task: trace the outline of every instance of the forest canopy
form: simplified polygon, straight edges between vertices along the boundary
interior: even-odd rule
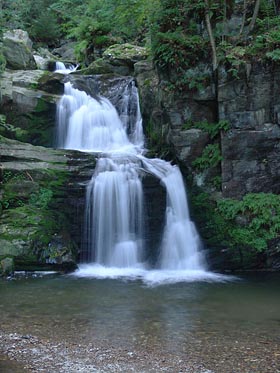
[[[94,48],[104,48],[113,44],[128,42],[149,47],[156,62],[163,69],[185,70],[193,66],[202,59],[210,58],[214,71],[220,62],[227,62],[233,73],[246,58],[261,56],[275,61],[280,60],[280,0],[201,0],[195,1],[185,0],[7,0],[1,0],[1,30],[20,28],[26,30],[35,43],[47,45],[51,48],[60,44],[61,40],[69,39],[77,41],[76,54],[81,63],[84,59],[91,61]]]

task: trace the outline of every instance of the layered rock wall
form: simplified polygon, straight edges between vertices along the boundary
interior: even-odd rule
[[[280,193],[280,70],[280,66],[267,65],[257,63],[247,67],[247,71],[242,74],[239,79],[232,80],[226,75],[221,79],[218,98],[220,118],[229,120],[230,130],[222,135],[221,141],[222,157],[222,185],[223,195],[227,197],[238,197],[251,192],[265,192]]]

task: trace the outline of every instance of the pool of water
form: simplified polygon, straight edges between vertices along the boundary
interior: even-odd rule
[[[240,352],[239,346],[249,349],[261,349],[271,343],[274,347],[280,343],[280,274],[274,273],[242,275],[238,279],[227,282],[185,282],[151,287],[139,281],[81,278],[69,276],[55,275],[32,277],[20,277],[10,280],[0,280],[0,302],[1,327],[10,332],[27,333],[52,339],[80,343],[110,344],[119,348],[158,350],[184,357],[190,345],[203,361],[206,353],[215,360],[215,355],[223,352],[225,348],[233,353],[235,349]]]

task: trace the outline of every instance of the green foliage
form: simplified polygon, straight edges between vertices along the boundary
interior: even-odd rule
[[[265,55],[267,58],[272,60],[273,61],[280,61],[280,48],[276,49],[270,52],[267,52]]]
[[[216,138],[219,134],[222,131],[226,131],[230,129],[229,122],[226,120],[221,120],[215,123],[210,123],[206,121],[194,122],[192,120],[188,120],[183,127],[183,129],[197,128],[209,133],[210,139],[212,140]]]
[[[224,63],[227,68],[227,72],[231,74],[232,74],[233,77],[238,78],[238,75],[241,67],[245,65],[246,61],[246,48],[243,46],[237,46],[233,45],[230,43],[224,41],[219,44],[218,53],[218,57],[220,62]]]
[[[34,21],[30,27],[29,31],[30,35],[34,40],[46,43],[51,45],[55,43],[55,41],[59,39],[61,35],[59,26],[52,12],[48,11],[47,12],[40,14],[38,18]]]
[[[253,193],[245,195],[242,200],[225,199],[221,200],[217,203],[217,213],[221,215],[224,220],[229,223],[229,228],[226,232],[231,246],[251,247],[259,251],[267,249],[269,240],[270,240],[276,237],[280,234],[280,196],[269,193]],[[241,220],[241,225],[237,223]]]
[[[209,194],[205,193],[199,193],[191,196],[193,212],[202,236],[210,246],[223,246],[236,251],[246,253],[249,249],[259,253],[267,250],[270,240],[280,236],[280,196],[269,193],[251,193],[244,196],[242,200],[228,199],[221,199],[217,201],[211,199]]]
[[[93,54],[95,49],[105,48],[113,44],[127,42],[142,44],[147,43],[149,38],[150,20],[150,14],[159,0],[139,0],[141,1],[129,0],[124,1],[122,0],[90,0],[82,4],[83,6],[78,7],[79,12],[71,16],[68,21],[67,32],[68,37],[75,38],[78,42],[77,52],[78,58],[87,58],[90,62],[93,58]],[[52,8],[58,10],[58,2],[56,2]],[[83,10],[82,14],[79,13]]]
[[[192,162],[192,166],[196,168],[197,170],[202,171],[212,167],[214,167],[218,165],[222,159],[220,148],[218,144],[208,144],[204,149],[201,156],[196,158],[195,161]]]

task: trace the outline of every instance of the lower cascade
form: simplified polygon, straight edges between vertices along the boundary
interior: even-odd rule
[[[141,277],[150,282],[171,282],[201,279],[214,279],[216,275],[205,270],[205,264],[201,249],[201,242],[194,224],[190,219],[184,183],[179,168],[161,159],[149,159],[144,156],[144,140],[137,88],[131,79],[123,93],[122,106],[116,109],[107,98],[102,97],[94,98],[72,86],[69,82],[65,84],[65,93],[57,105],[57,144],[58,148],[74,149],[87,152],[97,153],[97,162],[95,170],[87,186],[86,193],[84,248],[85,255],[83,259],[85,263],[80,265],[75,275],[80,276],[107,277],[111,278],[125,276],[134,278]],[[145,225],[145,201],[142,182],[146,175],[152,175],[159,180],[166,192],[165,224],[155,264],[150,264],[146,254],[149,249],[145,243],[146,230],[150,228]]]

